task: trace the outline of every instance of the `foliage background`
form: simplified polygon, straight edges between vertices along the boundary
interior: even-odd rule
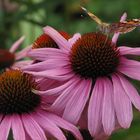
[[[42,32],[42,27],[49,25],[59,30],[64,30],[71,34],[77,32],[84,33],[89,32],[93,32],[97,31],[97,24],[88,17],[85,14],[80,8],[81,5],[85,7],[92,12],[96,13],[102,20],[109,23],[118,21],[123,12],[127,12],[128,16],[128,19],[139,18],[140,14],[139,10],[140,8],[140,0],[115,0],[117,1],[111,0],[0,0],[0,48],[9,48],[13,42],[19,38],[20,36],[25,35],[26,39],[22,47],[24,47],[32,43]],[[130,129],[126,130],[121,130],[117,132],[112,135],[111,140],[140,140],[140,112],[134,110],[134,120]],[[140,27],[135,30],[127,34],[120,36],[119,40],[118,45],[126,45],[135,47],[140,46]],[[132,80],[133,82],[140,92],[140,82]],[[138,59],[140,58],[135,58]]]

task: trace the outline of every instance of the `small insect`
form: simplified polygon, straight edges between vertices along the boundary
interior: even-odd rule
[[[92,13],[88,11],[84,7],[81,7],[99,26],[99,30],[104,33],[106,34],[115,33],[119,33],[124,34],[132,31],[138,26],[140,26],[140,19],[134,19],[126,21],[124,21],[113,23],[107,23],[100,20],[97,16]]]

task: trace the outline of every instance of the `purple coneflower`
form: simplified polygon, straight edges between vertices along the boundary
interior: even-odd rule
[[[134,61],[136,60],[131,60],[126,57],[128,55],[140,55],[140,48],[133,48],[125,46],[116,47],[116,43],[118,36],[116,33],[112,40],[106,39],[107,37],[100,33],[88,33],[81,36],[77,35],[73,38],[68,41],[61,36],[58,32],[49,26],[48,26],[44,28],[45,33],[49,35],[58,45],[60,49],[50,48],[43,48],[29,51],[29,55],[32,57],[43,62],[26,67],[23,69],[37,76],[46,77],[62,81],[66,80],[65,84],[56,88],[51,89],[47,91],[40,91],[40,94],[48,95],[59,95],[58,97],[52,105],[51,109],[59,114],[62,114],[63,118],[75,124],[77,124],[81,117],[82,113],[87,105],[87,114],[83,114],[87,116],[88,128],[92,136],[98,136],[102,129],[105,134],[110,135],[115,128],[116,124],[118,124],[123,128],[129,128],[133,117],[132,108],[132,103],[140,111],[140,97],[137,91],[131,83],[126,79],[129,77],[135,79],[140,80],[140,62]],[[125,13],[122,19],[126,17]],[[35,72],[37,70],[40,72]]]
[[[32,46],[32,49],[45,48],[58,48],[59,50],[59,47],[56,43],[49,35],[45,34],[41,34],[34,42]],[[64,38],[68,40],[68,39],[72,38],[71,37],[68,33],[63,31],[59,31],[59,32]]]
[[[18,68],[25,65],[29,64],[33,61],[29,60],[22,60],[22,61],[20,60],[25,58],[28,51],[30,50],[31,46],[29,46],[25,48],[18,52],[16,52],[20,46],[24,39],[24,36],[23,36],[14,43],[9,50],[4,49],[0,49],[0,71],[7,68],[14,67],[18,67]]]
[[[66,140],[66,139],[61,129],[71,131],[77,139],[82,140],[80,133],[76,127],[54,114],[46,110],[48,104],[45,96],[33,93],[33,89],[40,89],[41,91],[41,86],[39,86],[39,82],[36,82],[36,79],[31,75],[23,72],[19,70],[9,70],[5,72],[3,72],[0,76],[0,132],[1,132],[0,136],[0,140],[6,140],[8,139],[10,132],[15,140],[47,140],[47,136],[55,138],[59,140]]]
[[[45,34],[41,34],[33,43],[32,45],[32,49],[47,48],[54,48],[59,49],[59,47],[56,43],[49,35]],[[52,79],[47,78],[45,77],[46,78],[41,78],[41,80],[40,85],[42,90],[45,90],[49,88],[47,87],[46,86],[46,82],[51,88],[56,87],[61,85],[65,82],[62,81],[61,83],[58,79],[57,81]],[[67,32],[63,31],[59,31],[60,34],[67,40],[71,38],[71,34],[70,36]],[[36,63],[40,62],[40,60],[34,60],[33,64]],[[51,100],[52,103],[54,99],[55,101],[56,95],[55,97],[54,95],[53,100]]]

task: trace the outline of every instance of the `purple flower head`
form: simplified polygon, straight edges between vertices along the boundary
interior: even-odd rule
[[[10,47],[12,48],[8,49],[10,50],[0,49],[0,71],[5,69],[8,68],[19,68],[25,65],[31,64],[32,62],[32,60],[21,60],[24,59],[26,56],[27,58],[27,53],[31,48],[31,46],[29,46],[23,49],[22,50],[17,52],[18,49],[24,40],[24,36],[20,38]]]
[[[91,135],[96,137],[102,132],[107,135],[111,135],[111,133],[115,130],[117,126],[124,128],[129,128],[132,120],[133,119],[132,104],[140,111],[140,97],[137,91],[132,84],[128,81],[127,77],[134,78],[132,79],[140,80],[140,74],[139,70],[140,66],[140,62],[130,59],[125,56],[130,55],[140,55],[140,48],[133,48],[125,46],[116,46],[116,44],[119,34],[115,34],[111,40],[101,33],[89,33],[82,35],[76,34],[70,39],[68,41],[62,36],[54,29],[48,26],[44,28],[44,32],[52,38],[56,42],[60,49],[50,48],[42,48],[30,51],[28,55],[42,62],[28,66],[23,68],[26,72],[31,73],[37,76],[43,77],[47,77],[55,80],[66,81],[63,85],[48,90],[42,91],[37,91],[43,95],[56,95],[57,97],[50,109],[60,115],[65,119],[70,122],[74,124],[78,124],[83,116],[84,115],[86,119],[88,129]],[[126,16],[126,12],[122,17],[120,21],[125,20]]]
[[[34,89],[42,90],[42,88],[39,84],[43,81],[38,79],[37,79],[32,75],[22,72],[24,71],[16,70],[9,70],[5,72],[3,72],[0,76],[0,129],[1,133],[0,138],[0,140],[7,140],[10,132],[11,133],[12,132],[14,140],[47,140],[47,138],[55,138],[59,140],[66,140],[66,138],[61,129],[69,131],[75,136],[77,140],[82,140],[82,135],[81,137],[80,133],[76,127],[56,115],[52,113],[47,109],[49,105],[51,98],[45,96],[38,93],[34,93]],[[46,89],[47,87],[47,81],[46,83]]]

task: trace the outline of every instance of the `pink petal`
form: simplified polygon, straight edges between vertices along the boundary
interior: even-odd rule
[[[12,128],[13,136],[15,140],[22,140],[20,139],[25,140],[25,131],[23,127],[23,125],[21,119],[19,115],[13,115],[12,118]]]
[[[68,49],[72,46],[71,45],[62,35],[61,37],[61,34],[56,31],[56,30],[49,26],[47,26],[43,28],[44,32],[47,34],[56,42],[60,49],[65,50],[63,51],[68,51],[71,49]]]
[[[102,122],[105,134],[110,135],[111,135],[111,134],[115,127],[115,114],[113,100],[113,86],[111,82],[108,78],[104,78],[104,80],[102,80],[104,83],[104,94],[103,103],[102,118]]]
[[[81,39],[81,34],[79,33],[75,33],[77,34],[73,34],[75,35],[67,41],[71,44],[71,47],[80,37]]]
[[[118,76],[123,87],[125,91],[134,105],[139,111],[140,109],[140,96],[135,88],[127,79],[120,75],[116,75]]]
[[[46,113],[36,113],[38,114],[33,117],[36,119],[36,120],[45,130],[46,131],[48,132],[57,139],[60,140],[66,140],[66,138],[59,127],[57,127],[55,123],[52,123],[54,122],[50,120],[52,119],[48,119],[48,117]]]
[[[20,68],[24,67],[25,66],[29,65],[33,63],[33,60],[22,60],[24,61],[19,61],[13,64],[15,65],[12,65],[12,68],[16,69],[17,67],[17,69]]]
[[[117,41],[120,34],[121,33],[115,33],[112,39],[112,41],[115,45]],[[125,21],[127,17],[127,13],[124,13],[121,18],[120,21],[120,22]]]
[[[65,52],[59,49],[51,48],[39,48],[37,49],[32,49],[32,50],[28,52],[28,56],[36,59],[42,61],[52,58],[50,59],[66,59],[64,60],[68,59],[68,54],[70,53],[66,52]]]
[[[46,91],[39,91],[35,90],[36,93],[44,94],[49,95],[56,95],[60,92],[61,93],[72,84],[73,86],[73,81],[75,84],[76,80],[77,79],[73,78],[71,79],[67,82],[60,86],[52,89],[50,89]]]
[[[90,92],[91,88],[91,82],[92,84],[91,80],[82,80],[81,82],[80,80],[80,84],[79,82],[77,87],[72,89],[71,91],[73,95],[71,96],[67,102],[63,115],[63,118],[68,121],[74,124],[78,124],[77,123],[79,120],[85,106],[89,97]]]
[[[22,115],[22,120],[25,128],[30,137],[34,140],[46,140],[47,139],[43,130],[37,123],[30,114],[28,115],[24,115],[26,114]]]
[[[125,11],[121,17],[120,22],[121,22],[125,21],[127,17],[127,13]]]
[[[27,53],[30,51],[32,46],[31,45],[27,47],[20,51],[21,52],[16,53],[16,60],[19,60],[25,58],[23,57],[27,57]]]
[[[134,79],[140,80],[140,70],[139,72],[140,66],[140,62],[133,60],[129,60],[125,58],[121,58],[120,66],[118,67],[118,71],[119,71],[124,74]]]
[[[63,68],[64,69],[55,69],[38,72],[27,71],[23,71],[30,74],[31,74],[35,75],[33,76],[44,77],[52,79],[55,79],[61,81],[67,80],[73,77],[74,74],[68,70]]]
[[[140,75],[138,74],[140,74],[138,70],[140,69],[138,69],[134,68],[136,69],[132,68],[122,68],[118,70],[120,71],[120,72],[124,74],[133,79],[140,80]]]
[[[140,73],[139,73],[137,68],[133,69],[135,68],[122,68],[118,70],[125,75],[126,75],[131,78],[134,79],[140,80],[140,74],[139,76]]]
[[[124,57],[120,57],[120,67],[136,68],[134,67],[139,66],[140,66],[140,62],[139,61],[131,60],[128,59]]]
[[[91,94],[91,97],[89,102],[88,115],[88,127],[91,135],[94,136],[99,132],[102,126],[101,117],[102,113],[101,115],[102,111],[102,104],[104,95],[102,94],[104,93],[103,90],[103,84],[102,79],[97,79],[95,83],[94,88]]]
[[[47,113],[47,117],[51,120],[57,125],[60,127],[73,133],[75,137],[79,140],[83,140],[83,139],[79,131],[78,132],[78,128],[68,122],[63,119],[59,117],[54,114],[50,113]]]
[[[8,138],[9,133],[11,125],[11,116],[5,116],[3,120],[1,121],[0,126],[0,140],[7,140]]]
[[[51,89],[59,86],[65,83],[63,82],[58,81],[51,79],[47,78],[43,78],[39,81],[37,81],[37,84],[40,88],[40,90],[45,91],[49,89]]]
[[[19,38],[11,47],[9,51],[12,53],[14,53],[22,43],[24,41],[25,37],[23,36]]]
[[[71,81],[74,81],[74,82],[69,85],[68,86],[65,90],[61,92],[61,91],[58,91],[62,93],[60,95],[55,101],[50,108],[50,110],[52,110],[56,112],[57,114],[61,114],[64,109],[65,109],[66,105],[70,99],[71,97],[72,99],[72,97],[74,93],[74,92],[71,91],[74,89],[76,89],[79,84],[79,80],[80,82],[79,78],[77,81],[75,78],[75,82],[74,80]]]
[[[62,67],[58,68],[60,67],[56,68],[54,66],[54,68],[42,71],[36,72],[32,72],[32,74],[39,76],[47,77],[48,75],[51,76],[56,76],[54,75],[58,76],[61,76],[62,74],[62,76],[67,74],[71,72],[71,70],[66,68],[60,68]],[[27,72],[29,71],[24,71]]]
[[[122,86],[118,77],[119,76],[113,75],[112,78],[114,90],[114,104],[115,110],[119,124],[124,128],[129,128],[133,117],[132,109],[132,105],[130,100],[127,94]]]
[[[65,66],[70,67],[68,65],[70,64],[65,60],[51,59],[47,60],[42,62],[36,63],[29,65],[28,65],[24,67],[22,67],[22,70],[31,71],[37,71],[35,72],[43,71],[51,69],[61,68],[62,67],[67,67]]]
[[[128,47],[124,46],[120,46],[119,49],[121,55],[128,55],[126,54],[135,55],[140,55],[140,48],[139,47],[135,48]]]

